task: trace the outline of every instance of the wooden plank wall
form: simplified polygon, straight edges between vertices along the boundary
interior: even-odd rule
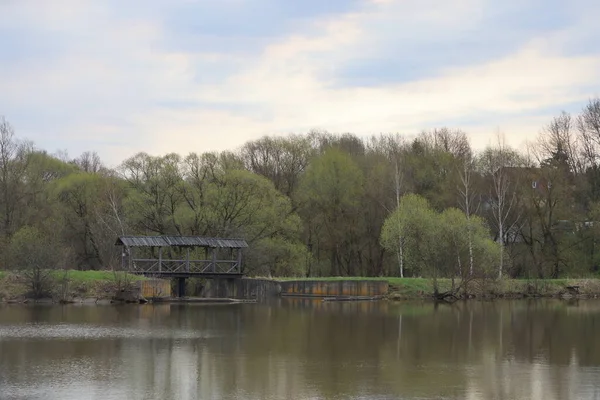
[[[383,296],[388,292],[389,284],[387,281],[365,280],[364,281],[356,280],[323,281],[317,280],[300,280],[298,281],[285,281],[281,282],[281,294],[291,296],[312,296],[321,297],[340,296],[363,297],[372,297]]]
[[[139,281],[140,287],[140,291],[141,295],[145,298],[164,297],[172,297],[171,285],[171,281],[167,279],[149,279],[145,280]]]

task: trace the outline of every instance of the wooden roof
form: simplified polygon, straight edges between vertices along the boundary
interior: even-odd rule
[[[122,236],[117,239],[115,245],[130,247],[198,247],[221,248],[245,248],[249,246],[246,241],[242,239],[220,238],[212,238],[196,236]]]

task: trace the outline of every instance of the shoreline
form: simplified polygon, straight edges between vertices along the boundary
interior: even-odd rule
[[[316,296],[281,296],[280,299],[312,300],[332,303],[336,302],[376,302],[383,301],[397,303],[416,301],[451,304],[461,302],[482,302],[528,300],[558,300],[563,301],[596,300],[600,299],[600,295],[589,295],[585,294],[573,295],[544,295],[530,296],[525,294],[508,296],[459,298],[453,301],[444,301],[435,299],[431,296],[409,297],[404,296],[400,297],[392,295],[377,297],[352,297]],[[35,299],[28,298],[20,299],[0,300],[0,306],[29,306],[33,305],[62,306],[108,306],[131,305],[199,304],[212,305],[257,304],[257,300],[222,298],[163,298],[139,301],[129,301],[115,300],[106,298],[102,299],[79,299],[67,301],[57,301],[47,298]]]
[[[134,303],[241,303],[256,302],[256,298],[241,299],[234,296],[214,298],[207,298],[190,296],[182,299],[176,297],[160,296],[153,297],[131,296],[131,291],[121,289],[124,284],[132,285],[145,278],[107,271],[58,271],[54,280],[53,290],[46,296],[37,300],[28,295],[27,285],[14,273],[0,270],[0,304],[93,304],[100,305]],[[260,278],[243,278],[266,281],[288,288],[277,295],[281,298],[321,299],[325,301],[397,301],[422,300],[441,301],[433,296],[433,281],[426,278],[362,277]],[[465,290],[452,297],[449,302],[461,300],[475,300],[488,301],[492,300],[545,299],[583,300],[600,298],[600,278],[567,279],[529,280],[525,279],[475,280],[468,283]],[[386,292],[358,294],[349,293],[359,287],[376,290],[383,283]],[[438,279],[439,291],[443,292],[451,289],[453,282],[449,279]]]

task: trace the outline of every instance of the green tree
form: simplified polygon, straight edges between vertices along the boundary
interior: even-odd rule
[[[495,267],[498,248],[489,237],[489,231],[481,218],[474,216],[468,217],[458,209],[450,208],[440,214],[432,209],[426,199],[418,195],[409,194],[402,197],[399,207],[385,221],[381,234],[381,245],[390,251],[395,251],[402,244],[407,267],[416,274],[421,274],[433,278],[434,295],[441,297],[456,295],[473,276],[485,277],[487,271]],[[451,278],[453,286],[449,292],[441,293],[437,282],[440,277]],[[470,271],[469,260],[472,256],[474,261],[474,275]],[[459,284],[455,285],[455,278],[459,278]]]
[[[202,157],[190,156],[185,160],[188,165],[182,190],[182,196],[185,200],[185,204],[179,208],[175,215],[176,224],[187,234],[227,237],[241,237],[247,240],[250,245],[246,259],[246,273],[274,275],[280,273],[299,274],[303,273],[306,256],[299,250],[301,222],[298,216],[293,212],[290,199],[278,191],[267,178],[244,170],[232,169],[215,170],[202,161]]]
[[[284,276],[295,276],[297,277],[306,275],[310,254],[302,242],[297,237],[289,239],[281,235],[275,235],[254,242],[246,257],[247,271],[259,276],[279,277]]]
[[[77,172],[56,181],[53,188],[56,198],[62,207],[61,213],[64,217],[65,225],[63,240],[72,243],[76,254],[76,265],[81,269],[91,268],[96,269],[102,268],[105,264],[102,249],[106,244],[102,243],[103,237],[99,232],[103,228],[99,226],[103,221],[99,215],[103,206],[102,202],[106,200],[104,193],[109,178],[93,173]],[[114,236],[110,244],[114,244]]]
[[[497,268],[500,253],[500,246],[491,239],[489,228],[481,217],[474,215],[468,216],[461,210],[454,208],[448,208],[441,213],[439,227],[442,238],[441,243],[448,247],[444,250],[446,264],[443,270],[452,277],[458,276],[463,281],[467,281],[472,278],[485,278],[490,277],[492,272]]]
[[[419,194],[425,197],[435,209],[439,210],[456,205],[456,188],[459,183],[459,177],[458,173],[465,157],[470,154],[470,148],[456,147],[447,138],[444,140],[438,139],[436,135],[422,134],[413,141],[407,150],[404,159],[404,184],[409,191]]]
[[[520,233],[527,248],[530,256],[528,264],[535,270],[528,269],[528,276],[534,278],[559,278],[565,270],[571,269],[569,255],[572,249],[572,239],[575,232],[576,215],[573,211],[573,189],[562,169],[547,165],[540,168],[529,168],[527,176],[526,184],[522,185],[520,196],[523,201],[523,221],[521,225]]]
[[[305,256],[300,244],[301,222],[298,216],[293,212],[290,199],[278,191],[270,181],[261,176],[243,170],[227,170],[219,181],[211,184],[207,193],[208,231],[211,235],[229,237],[244,237],[249,243],[246,271],[252,274],[264,272],[264,267],[268,267],[268,274],[290,274],[297,275],[303,273]]]
[[[180,186],[184,183],[180,167],[181,157],[176,154],[171,154],[161,157],[153,157],[145,153],[140,153],[124,161],[120,167],[121,175],[128,183],[132,191],[128,194],[126,204],[131,221],[137,232],[160,234],[181,234],[181,227],[176,223],[175,216],[178,208],[182,202]]]
[[[424,197],[414,194],[407,194],[402,197],[398,208],[386,219],[381,232],[381,245],[389,251],[396,252],[402,245],[406,271],[410,275],[416,276],[421,275],[431,276],[435,278],[439,277],[440,243],[440,238],[437,214],[430,206],[428,201]]]
[[[326,253],[329,258],[329,270],[324,274],[342,275],[353,275],[357,259],[355,244],[361,233],[359,229],[361,216],[360,201],[363,192],[364,182],[363,173],[348,154],[335,148],[330,148],[322,155],[313,160],[302,179],[300,191],[298,197],[302,208],[301,212],[308,226],[308,246],[315,249],[317,259],[321,258],[321,253]],[[313,246],[315,238],[317,243]]]
[[[20,271],[31,291],[31,294],[36,298],[50,295],[52,287],[52,270],[56,269],[59,263],[61,255],[61,250],[54,236],[47,234],[36,228],[27,226],[20,229],[12,236],[11,240],[10,249],[11,259],[15,267]]]
[[[264,137],[258,140],[246,143],[242,148],[241,152],[241,156],[244,161],[245,168],[250,171],[270,179],[278,190],[291,198],[298,186],[301,174],[305,171],[314,152],[308,137],[292,135],[288,137]]]
[[[211,234],[227,237],[232,236],[241,236],[252,242],[286,230],[286,224],[292,215],[290,200],[276,190],[271,182],[265,178],[249,172],[240,170],[231,170],[225,172],[218,182],[214,182],[208,186],[206,197],[206,206],[208,214],[208,229]]]
[[[23,188],[24,193],[20,203],[22,206],[18,218],[19,226],[39,226],[49,219],[54,218],[59,214],[56,200],[53,194],[52,188],[55,182],[77,171],[77,167],[56,158],[43,151],[30,151],[27,156],[27,168],[22,182],[26,182]]]
[[[407,184],[407,178],[405,180],[408,146],[403,137],[397,134],[395,135],[383,135],[372,137],[369,142],[369,154],[371,158],[378,157],[384,161],[371,166],[368,174],[374,175],[367,178],[367,186],[365,191],[368,197],[373,192],[371,207],[369,209],[375,208],[375,211],[384,209],[386,214],[381,220],[370,218],[371,221],[376,220],[379,226],[377,232],[380,232],[386,216],[399,206],[401,196],[408,191]],[[398,275],[404,278],[404,259],[402,243],[402,238],[400,238],[397,249],[395,252],[398,264]],[[382,207],[373,207],[373,204],[378,204]],[[379,239],[378,233],[375,238]],[[395,275],[390,268],[391,274]]]
[[[504,254],[505,247],[515,241],[522,217],[522,208],[519,204],[519,187],[529,180],[523,173],[527,164],[525,158],[506,144],[503,137],[499,135],[496,146],[487,148],[477,159],[477,165],[486,182],[487,201],[485,205],[484,213],[494,230],[494,236],[500,245],[500,261],[498,267],[498,277],[502,278],[506,265]]]

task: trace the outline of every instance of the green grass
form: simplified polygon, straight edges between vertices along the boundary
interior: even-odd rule
[[[113,281],[124,278],[124,273],[119,271],[116,275],[114,271],[91,271],[69,270],[56,270],[51,273],[54,278],[59,280],[64,278],[66,272],[66,277],[70,280],[74,282],[89,283],[99,281]],[[138,281],[147,279],[143,276],[130,274],[127,274],[127,279],[131,281]],[[0,271],[0,280],[6,277],[12,272],[6,271]]]
[[[52,293],[57,294],[63,289],[69,292],[71,296],[75,296],[84,298],[91,297],[101,297],[113,291],[115,287],[125,282],[133,282],[147,279],[145,277],[121,272],[116,273],[112,271],[52,270],[51,274],[54,281],[52,285]],[[5,298],[17,298],[25,295],[29,290],[27,283],[18,277],[18,272],[6,271],[0,271],[0,299]],[[67,286],[64,285],[68,282]]]
[[[87,271],[71,270],[67,270],[66,273],[67,278],[73,282],[86,283],[101,281],[115,281],[119,277],[118,274],[124,274],[120,272],[116,274],[112,271]],[[127,279],[131,281],[138,281],[146,279],[145,277],[137,275],[127,274]],[[53,274],[56,279],[62,279],[65,275],[65,270],[61,271],[57,270]]]
[[[567,286],[580,286],[581,293],[588,294],[600,294],[600,279],[594,278],[584,279],[545,279],[541,280],[515,279],[490,280],[471,284],[469,293],[514,295],[533,292],[543,296],[552,296],[564,291]],[[396,298],[419,298],[433,293],[433,287],[432,280],[427,278],[372,277],[326,277],[294,278],[285,277],[276,279],[282,281],[296,281],[309,280],[318,281],[363,280],[383,280],[389,282],[389,294]],[[441,292],[451,289],[451,279],[438,279],[438,285]]]
[[[343,280],[356,281],[387,281],[390,286],[390,293],[392,292],[402,297],[418,297],[424,294],[431,293],[433,292],[433,287],[431,279],[423,278],[411,278],[389,277],[310,277],[308,278],[304,277],[300,278],[282,277],[275,280],[286,281],[299,281],[308,280],[319,281],[339,281]],[[442,290],[449,289],[451,285],[451,279],[439,279],[438,284]]]
[[[586,279],[552,279],[538,280],[516,279],[489,280],[482,283],[476,283],[470,289],[470,293],[476,292],[483,294],[502,294],[506,295],[528,293],[533,288],[534,292],[543,295],[553,295],[564,291],[566,286],[580,286],[581,293],[587,294],[600,295],[600,279],[594,277]],[[299,278],[287,277],[274,278],[280,281],[339,281],[343,280],[358,281],[387,281],[389,285],[389,294],[393,297],[400,299],[413,299],[426,297],[433,292],[432,280],[428,278],[371,277],[338,277],[303,277]],[[104,271],[55,270],[53,275],[57,283],[61,282],[66,277],[74,290],[81,290],[82,295],[93,295],[113,286],[116,282],[125,280],[131,282],[147,279],[142,276]],[[4,286],[0,292],[11,295],[24,290],[23,285],[11,278],[12,274],[10,271],[0,271],[0,281]],[[438,284],[441,291],[449,290],[451,286],[451,279],[439,279]]]
[[[431,279],[421,278],[387,278],[390,286],[390,292],[394,292],[400,295],[411,296],[417,295],[425,293],[433,293],[433,285]],[[439,282],[440,286],[445,287],[446,285],[445,280]]]
[[[280,281],[333,281],[348,280],[375,280],[377,281],[393,279],[401,279],[403,278],[367,277],[358,277],[354,276],[350,277],[344,277],[338,276],[336,277],[333,276],[329,277],[278,277],[273,279]],[[407,279],[413,279],[412,277]]]

